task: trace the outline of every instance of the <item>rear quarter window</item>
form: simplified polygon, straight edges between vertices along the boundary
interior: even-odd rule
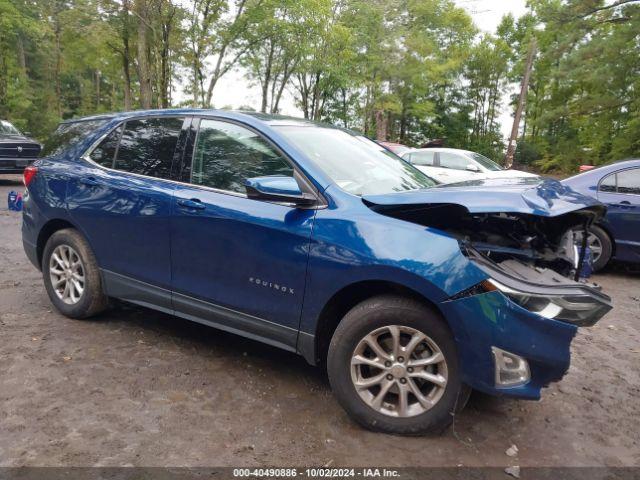
[[[69,122],[61,123],[50,137],[45,141],[44,146],[40,154],[41,157],[45,157],[57,155],[61,153],[80,141],[96,129],[103,125],[108,119],[101,119],[99,120],[92,120],[73,122]]]
[[[616,193],[617,184],[617,177],[615,173],[609,175],[602,180],[599,185],[598,190],[602,192],[612,193]]]

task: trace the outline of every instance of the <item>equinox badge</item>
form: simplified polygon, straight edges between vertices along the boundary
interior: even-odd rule
[[[294,289],[286,286],[260,279],[259,278],[249,277],[249,282],[262,287],[271,288],[284,293],[294,294]]]

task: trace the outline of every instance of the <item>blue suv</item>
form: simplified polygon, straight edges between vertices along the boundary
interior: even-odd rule
[[[605,214],[605,208],[595,200],[581,195],[555,181],[534,178],[476,181],[442,186],[382,147],[357,133],[300,119],[239,112],[187,109],[122,113],[63,122],[45,147],[44,156],[25,171],[26,188],[22,231],[25,252],[41,272],[52,304],[68,318],[91,318],[108,307],[108,298],[120,299],[245,336],[303,355],[308,362],[325,366],[336,398],[354,420],[373,430],[410,435],[444,429],[466,401],[471,388],[498,395],[538,400],[542,387],[563,377],[570,363],[570,344],[578,326],[591,326],[612,308],[609,296],[580,278],[588,251],[573,242],[573,228],[586,228]]]

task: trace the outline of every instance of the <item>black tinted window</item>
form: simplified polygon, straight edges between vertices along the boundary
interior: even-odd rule
[[[105,167],[112,168],[122,129],[122,124],[104,138],[104,139],[91,153],[89,156],[95,162]]]
[[[618,188],[618,193],[629,194],[633,194],[640,195],[640,167],[635,169],[626,170],[618,172],[617,176]]]
[[[608,192],[615,193],[616,191],[616,174],[611,174],[601,181],[600,185],[599,186],[599,190],[603,192]]]
[[[273,175],[293,176],[293,169],[281,155],[266,141],[256,133],[246,128],[234,124],[212,120],[202,119],[198,133],[194,153],[191,182],[196,184],[224,190],[245,193],[244,181],[249,178]]]
[[[117,154],[115,164],[116,169],[159,178],[170,178],[171,166],[177,142],[179,138],[184,118],[148,118],[142,119],[129,120],[125,124]]]
[[[106,119],[82,121],[77,122],[60,124],[52,135],[45,141],[43,150],[41,152],[40,156],[45,157],[59,154],[72,145],[77,143],[90,133],[105,123]]]

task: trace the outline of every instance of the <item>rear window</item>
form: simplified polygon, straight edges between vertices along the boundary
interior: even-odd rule
[[[61,123],[50,137],[46,141],[40,155],[42,157],[57,155],[73,145],[77,143],[93,131],[105,123],[108,119],[101,119],[97,120],[91,120],[68,123]]]

